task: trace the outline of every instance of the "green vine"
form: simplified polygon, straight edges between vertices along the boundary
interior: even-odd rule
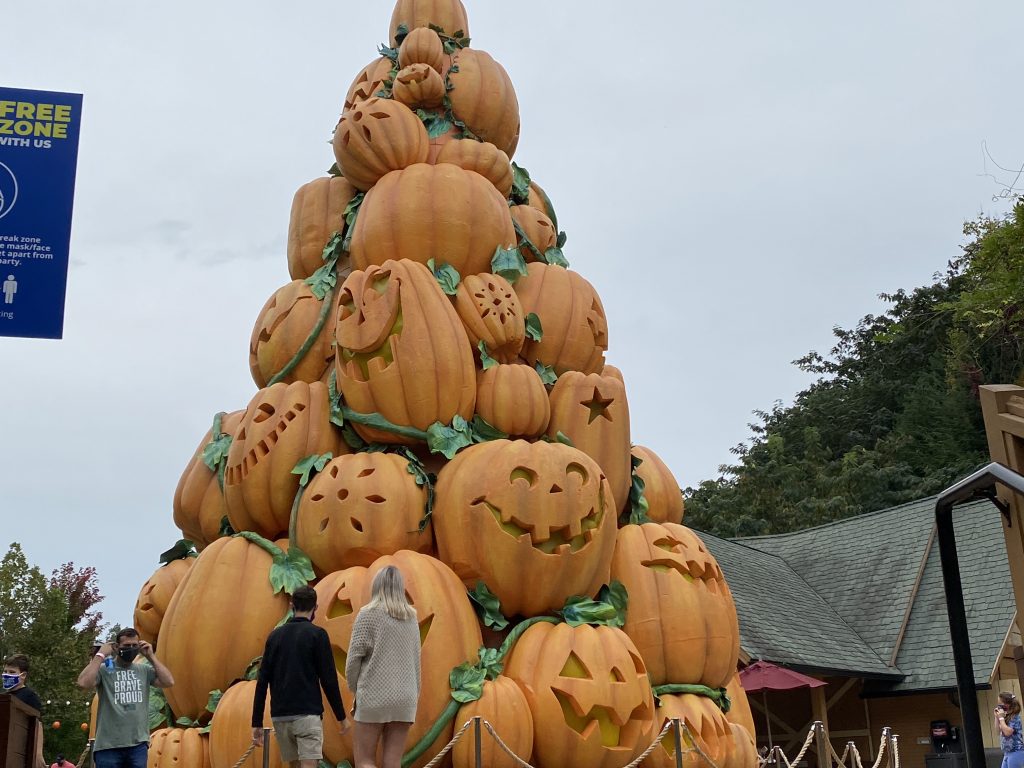
[[[656,698],[664,695],[675,694],[687,694],[703,696],[710,699],[720,708],[723,713],[728,713],[731,708],[731,701],[727,694],[727,689],[723,687],[716,689],[701,685],[691,684],[674,684],[670,683],[652,688]]]
[[[228,454],[233,440],[232,436],[223,432],[222,427],[224,412],[220,412],[215,415],[211,429],[211,440],[203,449],[201,456],[204,463],[210,471],[216,474],[221,492],[223,493]]]

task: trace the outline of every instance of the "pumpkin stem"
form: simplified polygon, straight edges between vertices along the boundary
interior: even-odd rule
[[[275,558],[284,556],[284,551],[274,543],[263,537],[251,531],[243,531],[233,535],[236,537],[243,538],[251,543],[255,544]]]
[[[498,650],[498,660],[503,661],[510,650],[525,632],[533,625],[544,622],[556,624],[563,622],[560,618],[549,616],[539,616],[524,620],[517,625],[506,638]]]
[[[397,425],[391,422],[378,413],[363,414],[352,410],[347,406],[341,405],[341,412],[344,420],[392,433],[396,435],[413,439],[423,442],[427,442],[427,433],[414,427]]]
[[[731,707],[731,702],[724,687],[715,689],[706,686],[695,684],[676,684],[670,683],[654,687],[652,691],[656,697],[669,694],[687,694],[703,696],[712,700],[724,713],[728,713]]]
[[[407,768],[426,752],[426,751],[442,733],[445,728],[455,717],[461,706],[459,702],[451,699],[431,728],[403,757],[401,763],[402,768]]]

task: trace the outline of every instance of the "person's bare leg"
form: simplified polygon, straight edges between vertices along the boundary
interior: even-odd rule
[[[371,723],[363,723],[356,721],[354,725],[354,735],[353,739],[355,768],[376,768],[376,758],[377,748],[385,724]]]
[[[404,753],[406,740],[412,723],[392,722],[384,725],[383,732],[383,745],[382,768],[400,768],[402,757]]]

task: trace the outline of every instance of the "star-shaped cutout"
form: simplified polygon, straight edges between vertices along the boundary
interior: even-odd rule
[[[613,420],[607,409],[614,403],[614,398],[604,398],[597,387],[595,386],[592,399],[588,401],[582,401],[581,405],[588,408],[590,412],[588,420],[588,424],[593,423],[597,418],[602,417],[609,421]]]

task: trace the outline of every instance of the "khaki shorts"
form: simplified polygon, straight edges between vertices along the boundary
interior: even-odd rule
[[[287,762],[306,760],[322,760],[323,730],[321,717],[314,715],[308,715],[295,720],[272,722],[275,732],[282,761]]]

